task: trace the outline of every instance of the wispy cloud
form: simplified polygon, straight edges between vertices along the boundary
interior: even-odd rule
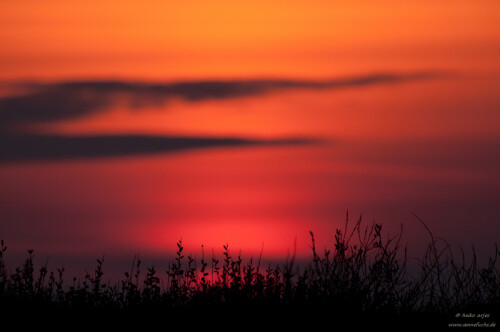
[[[212,99],[226,99],[260,95],[287,89],[307,89],[311,90],[353,88],[381,84],[393,84],[439,77],[440,73],[426,72],[410,74],[383,74],[331,80],[319,81],[291,80],[251,80],[229,81],[187,81],[159,84],[118,81],[96,81],[66,82],[51,84],[35,84],[30,86],[32,92],[25,94],[0,98],[0,129],[4,130],[10,127],[27,123],[48,122],[76,118],[104,111],[116,102],[126,102],[128,107],[138,109],[146,106],[160,105],[175,97],[191,102],[197,102]]]

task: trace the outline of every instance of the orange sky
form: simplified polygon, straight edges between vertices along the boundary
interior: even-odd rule
[[[411,70],[425,68],[448,68],[491,69],[500,53],[500,3],[495,0],[465,1],[450,0],[442,1],[331,1],[317,0],[307,1],[199,1],[124,0],[118,3],[87,0],[64,1],[60,0],[39,1],[35,0],[15,1],[9,0],[0,2],[0,79],[47,79],[103,77],[150,79],[250,76],[328,76],[340,74],[383,70]]]

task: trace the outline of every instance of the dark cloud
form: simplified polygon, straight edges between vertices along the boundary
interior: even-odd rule
[[[442,75],[437,73],[422,73],[409,74],[383,74],[333,80],[319,81],[289,80],[258,80],[178,82],[158,84],[117,81],[97,81],[67,82],[51,84],[30,84],[30,92],[22,95],[4,97],[0,99],[0,130],[5,130],[13,126],[36,122],[47,122],[81,117],[102,111],[117,102],[125,101],[130,108],[139,108],[152,105],[160,105],[173,98],[180,98],[190,102],[194,102],[212,99],[225,99],[259,95],[286,89],[335,89],[365,86],[379,84],[395,83],[434,78]]]
[[[313,141],[299,138],[293,139],[257,140],[238,138],[183,137],[179,136],[124,135],[78,136],[44,135],[22,135],[0,134],[0,162],[48,161],[53,160],[64,160],[128,156],[178,152],[198,149],[220,147],[265,146],[272,146],[295,145],[313,143]]]
[[[372,75],[343,79],[319,81],[289,80],[198,81],[162,83],[152,83],[117,81],[93,81],[67,82],[48,84],[25,84],[26,93],[0,98],[0,162],[10,162],[112,157],[174,152],[213,147],[236,147],[260,145],[285,145],[311,143],[313,141],[300,139],[268,140],[256,140],[240,138],[175,137],[137,135],[66,136],[58,135],[31,134],[25,131],[24,124],[49,122],[77,118],[103,111],[117,103],[125,102],[127,107],[135,109],[153,105],[161,105],[171,99],[178,98],[191,102],[196,102],[212,99],[226,99],[260,95],[286,89],[336,89],[402,82],[434,78],[442,75],[437,73],[415,73],[413,74],[390,74]]]

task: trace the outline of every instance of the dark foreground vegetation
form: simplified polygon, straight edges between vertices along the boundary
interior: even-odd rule
[[[292,255],[285,264],[273,266],[261,266],[261,258],[244,262],[240,256],[234,256],[226,244],[221,258],[204,253],[199,261],[184,253],[182,242],[178,242],[177,256],[165,267],[142,267],[140,258],[135,257],[132,271],[125,272],[121,282],[112,284],[104,279],[103,260],[98,259],[95,271],[79,279],[64,280],[64,270],[48,271],[47,264],[35,269],[32,249],[23,265],[12,270],[6,267],[4,257],[7,248],[2,240],[0,251],[0,318],[11,318],[21,315],[29,321],[59,322],[65,318],[81,324],[97,318],[123,324],[161,322],[165,327],[177,323],[185,326],[228,324],[234,328],[266,322],[267,326],[273,322],[280,326],[304,323],[310,325],[329,322],[331,329],[343,326],[374,326],[407,328],[414,327],[446,327],[455,322],[495,324],[500,302],[499,248],[484,266],[478,266],[475,252],[467,264],[463,254],[457,260],[445,240],[435,238],[428,229],[430,243],[424,255],[418,262],[416,271],[409,273],[407,252],[401,243],[401,234],[395,237],[383,237],[381,225],[375,224],[364,228],[360,218],[351,228],[347,219],[345,229],[336,231],[333,249],[318,253],[311,231],[311,260],[307,266],[298,267]],[[488,314],[486,318],[464,320],[463,315],[470,314]]]

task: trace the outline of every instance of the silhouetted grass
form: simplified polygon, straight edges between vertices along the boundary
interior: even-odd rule
[[[383,237],[381,224],[362,227],[361,218],[351,226],[347,217],[345,227],[336,231],[333,249],[319,253],[311,231],[311,260],[307,266],[297,267],[294,256],[288,258],[287,263],[274,266],[261,266],[261,256],[256,262],[251,259],[245,262],[224,244],[222,257],[216,257],[212,249],[211,257],[207,257],[203,247],[201,259],[197,260],[190,255],[185,256],[182,241],[177,242],[177,254],[169,265],[159,269],[154,266],[143,269],[140,257],[134,257],[132,269],[117,283],[104,282],[103,258],[97,260],[96,269],[81,279],[64,280],[64,268],[50,273],[44,263],[36,273],[31,249],[23,265],[9,271],[5,265],[4,256],[7,249],[2,240],[0,250],[0,313],[25,312],[37,313],[49,317],[85,314],[87,318],[98,315],[123,319],[150,317],[178,321],[183,317],[204,317],[204,321],[225,320],[236,317],[250,321],[262,317],[281,318],[292,324],[297,319],[310,320],[311,324],[320,320],[331,320],[332,325],[347,324],[370,326],[374,324],[446,324],[458,313],[481,310],[495,315],[500,305],[500,278],[498,258],[500,253],[497,246],[486,266],[478,266],[475,251],[471,263],[466,263],[463,252],[459,259],[455,258],[449,245],[443,239],[436,239],[424,223],[431,240],[423,256],[418,262],[418,272],[408,273],[408,253],[401,243],[402,230],[396,237]]]

